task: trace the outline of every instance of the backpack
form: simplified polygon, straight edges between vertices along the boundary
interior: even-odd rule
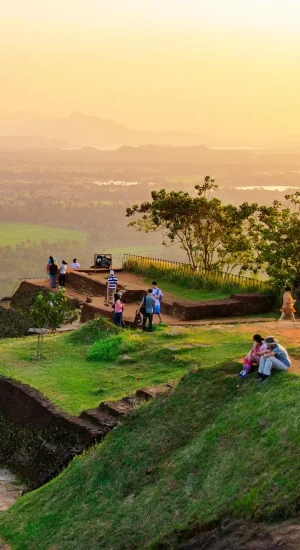
[[[142,324],[142,315],[139,310],[136,310],[134,322],[135,324],[140,325]]]

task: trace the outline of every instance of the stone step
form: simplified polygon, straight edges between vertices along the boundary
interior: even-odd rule
[[[142,399],[147,401],[154,398],[158,395],[166,394],[166,393],[170,392],[173,387],[171,384],[163,384],[165,385],[153,386],[149,388],[142,388],[136,391],[136,397],[141,400]]]
[[[125,401],[134,408],[135,407],[141,404],[144,400],[145,399],[141,398],[135,394],[134,394],[122,398],[123,401]]]
[[[117,424],[117,422],[115,418],[97,408],[98,409],[93,409],[81,412],[80,419],[87,421],[90,424],[97,430],[95,431],[100,431],[104,436],[112,430]]]
[[[123,417],[133,412],[134,408],[133,404],[123,399],[120,400],[104,402],[100,403],[99,408],[102,411],[108,414],[118,418]]]

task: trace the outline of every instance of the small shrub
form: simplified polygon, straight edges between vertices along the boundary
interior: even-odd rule
[[[113,335],[117,335],[123,330],[116,326],[112,323],[105,317],[101,317],[94,320],[87,322],[86,324],[75,331],[68,335],[68,339],[75,344],[92,344],[97,341],[101,339],[102,340],[108,338]]]
[[[121,333],[108,337],[105,339],[96,341],[93,345],[89,351],[87,356],[88,360],[95,361],[115,361],[119,355],[124,354],[131,353],[137,351],[142,345],[142,341],[139,335],[133,333],[129,334],[126,332],[121,332]]]

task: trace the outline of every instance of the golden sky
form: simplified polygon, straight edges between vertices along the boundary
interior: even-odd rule
[[[28,110],[42,111],[57,116],[65,116],[75,110],[113,119],[132,127],[154,130],[173,129],[196,132],[205,135],[240,137],[252,139],[299,134],[300,103],[300,0],[9,0],[1,0],[0,39],[1,111]]]

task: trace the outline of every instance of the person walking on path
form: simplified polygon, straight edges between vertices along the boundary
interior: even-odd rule
[[[114,302],[114,295],[116,292],[117,287],[118,279],[115,274],[114,270],[110,270],[110,274],[107,280],[106,297],[105,304],[107,307],[110,303],[113,304]]]
[[[124,308],[124,304],[121,298],[120,293],[115,293],[114,298],[114,315],[113,320],[115,325],[121,327],[123,327],[123,319],[122,319]]]
[[[66,260],[62,260],[62,263],[59,272],[59,286],[60,288],[65,287],[66,274],[67,268],[67,262],[64,261]]]
[[[291,365],[291,361],[285,348],[279,344],[277,340],[272,336],[270,336],[265,339],[265,343],[267,347],[264,354],[260,357],[259,365],[257,381],[261,383],[266,382],[269,378],[271,374],[272,369],[283,371],[287,370]]]
[[[296,312],[294,305],[295,301],[292,295],[291,288],[290,286],[286,286],[285,291],[283,297],[283,304],[280,311],[282,312],[282,314],[279,320],[284,320],[288,318],[291,318],[293,322],[294,320],[295,322],[295,317],[294,313]]]
[[[243,363],[243,367],[242,371],[237,376],[241,378],[246,378],[251,372],[254,365],[256,364],[258,365],[261,357],[267,348],[264,339],[260,334],[256,334],[252,337],[254,342],[250,351],[244,359]]]
[[[50,261],[49,268],[49,273],[50,287],[52,288],[56,288],[57,275],[58,271],[58,267],[54,260],[54,258],[53,257]]]
[[[143,314],[143,318],[142,329],[146,331],[146,323],[148,319],[149,328],[149,332],[152,332],[153,316],[154,309],[156,302],[156,301],[152,294],[152,289],[149,289],[146,296],[144,296],[139,309],[142,314]]]
[[[80,264],[78,263],[76,258],[74,258],[72,262],[71,267],[73,269],[80,269]]]
[[[158,286],[156,281],[152,282],[152,295],[155,299],[155,303],[154,312],[155,315],[158,315],[159,320],[159,324],[162,323],[161,312],[161,304],[163,296],[163,294],[161,290]]]

